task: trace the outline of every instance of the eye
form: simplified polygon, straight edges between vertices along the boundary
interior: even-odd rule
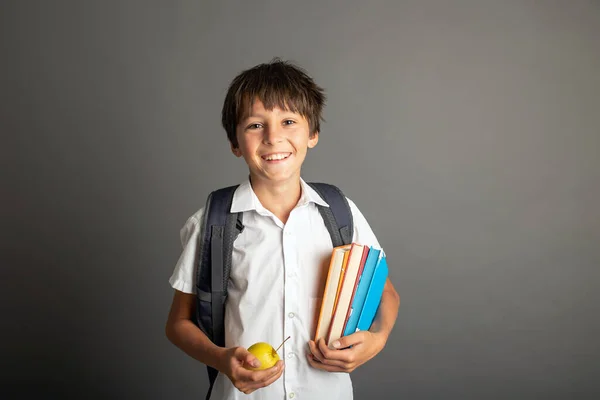
[[[282,123],[285,125],[291,125],[296,123],[295,121],[291,120],[286,120]]]
[[[263,126],[262,125],[258,123],[256,123],[248,125],[246,129],[252,130],[259,129]]]

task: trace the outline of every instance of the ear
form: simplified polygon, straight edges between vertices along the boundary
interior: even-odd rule
[[[230,140],[230,147],[233,154],[237,157],[241,157],[242,155],[242,153],[240,149],[239,150],[239,145],[238,147],[234,147],[233,143]]]
[[[319,138],[319,133],[320,132],[316,131],[309,138],[308,144],[308,148],[313,148],[317,145]]]

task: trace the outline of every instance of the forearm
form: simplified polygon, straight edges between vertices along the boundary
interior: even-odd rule
[[[380,337],[382,341],[382,346],[384,345],[391,332],[397,317],[400,304],[400,297],[394,288],[389,278],[386,282],[379,307],[376,316],[370,329],[370,331]]]
[[[222,372],[223,367],[222,363],[226,349],[215,345],[191,320],[179,319],[168,323],[166,329],[166,335],[171,342],[191,357]]]

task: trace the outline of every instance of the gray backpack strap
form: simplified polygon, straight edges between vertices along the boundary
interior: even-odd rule
[[[215,343],[220,346],[225,346],[224,327],[224,308],[228,293],[227,294],[228,283],[230,275],[232,262],[233,244],[238,235],[243,229],[243,212],[233,214],[228,212],[225,219],[225,227],[219,227],[213,236],[211,245],[212,285],[213,295],[223,300],[217,304],[213,301],[213,324]]]
[[[241,212],[234,214],[230,213],[233,195],[238,186],[232,186],[212,192],[209,196],[205,207],[201,232],[199,261],[197,276],[197,301],[196,314],[198,326],[217,346],[225,346],[224,321],[224,312],[227,295],[227,286],[231,270],[233,243],[243,228]],[[218,371],[208,366],[210,387],[206,399],[209,399]]]
[[[333,185],[322,183],[316,183],[312,182],[308,183],[327,203],[330,207],[318,206],[319,211],[330,234],[334,248],[335,247],[352,243],[353,235],[353,219],[351,210],[347,199],[341,190]]]

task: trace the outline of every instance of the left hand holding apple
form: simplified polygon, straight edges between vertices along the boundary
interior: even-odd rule
[[[332,372],[345,372],[350,373],[360,366],[374,357],[382,350],[387,338],[383,338],[381,333],[375,333],[368,331],[359,331],[334,341],[331,346],[332,348],[328,347],[323,338],[319,339],[316,344],[313,340],[309,341],[310,352],[307,356],[310,365],[316,368]]]

